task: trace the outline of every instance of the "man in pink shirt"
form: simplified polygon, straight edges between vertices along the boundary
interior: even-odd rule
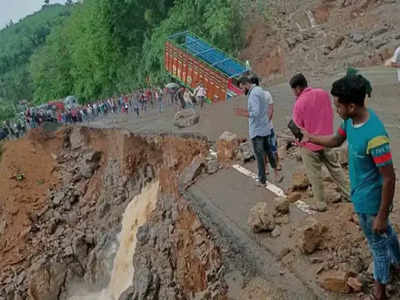
[[[293,122],[300,128],[313,135],[324,136],[331,136],[333,133],[333,110],[331,100],[329,95],[326,91],[309,87],[306,79],[303,74],[296,74],[290,81],[290,85],[296,97],[296,101],[293,110]],[[336,154],[331,150],[308,142],[306,143],[300,143],[300,149],[303,162],[312,187],[314,198],[311,204],[311,208],[320,211],[324,211],[327,207],[324,195],[321,170],[323,164],[326,166],[334,181],[340,189],[341,193],[343,199],[349,201],[349,182],[343,170],[338,162]]]

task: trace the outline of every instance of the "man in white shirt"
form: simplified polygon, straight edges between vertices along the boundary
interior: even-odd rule
[[[277,168],[280,172],[281,166],[279,162],[278,151],[277,138],[275,133],[272,118],[273,120],[274,108],[274,102],[272,96],[270,92],[266,90],[264,90],[266,101],[267,99],[268,109],[268,117],[270,124],[271,131],[271,135],[269,137],[269,143],[271,147],[271,150],[275,158],[277,164]],[[251,82],[257,86],[259,86],[259,80],[257,77],[253,77],[249,80],[251,80]]]
[[[196,100],[197,104],[201,103],[200,104],[201,109],[203,109],[203,107],[205,100],[206,94],[206,90],[201,82],[200,85],[194,90],[193,94],[196,98]]]
[[[396,68],[397,68],[397,74],[399,83],[400,81],[400,47],[398,47],[395,51],[395,52],[390,62],[391,62],[390,66]]]

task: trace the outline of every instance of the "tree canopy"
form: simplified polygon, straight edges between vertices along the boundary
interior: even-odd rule
[[[4,119],[5,115],[9,117],[12,107],[16,107],[16,102],[23,99],[32,99],[34,89],[30,69],[30,62],[32,55],[42,47],[46,42],[46,38],[54,28],[61,26],[64,20],[71,14],[71,9],[59,4],[43,7],[41,11],[25,18],[21,21],[15,24],[11,24],[0,31],[0,119]],[[1,111],[6,111],[9,113],[3,115]]]

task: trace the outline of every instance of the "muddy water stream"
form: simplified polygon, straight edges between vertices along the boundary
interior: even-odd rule
[[[75,290],[75,295],[69,298],[71,300],[118,300],[121,294],[131,286],[134,274],[133,258],[137,243],[136,236],[138,228],[146,223],[151,213],[155,209],[159,188],[159,183],[155,182],[148,185],[143,189],[142,193],[134,198],[127,207],[123,216],[122,224],[122,228],[118,238],[119,242],[119,246],[115,256],[112,270],[110,270],[111,278],[107,288],[99,293],[89,294],[83,290],[76,292]]]

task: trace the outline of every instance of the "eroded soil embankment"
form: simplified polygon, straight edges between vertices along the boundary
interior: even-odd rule
[[[1,176],[0,180],[1,202],[0,250],[2,257],[0,264],[0,296],[9,299],[68,299],[71,295],[70,286],[76,287],[77,281],[88,292],[96,292],[106,287],[110,283],[114,258],[119,246],[118,239],[123,215],[129,203],[139,195],[145,186],[159,182],[159,190],[154,210],[145,211],[151,223],[138,228],[136,252],[134,256],[134,273],[131,287],[122,297],[139,296],[149,299],[174,299],[178,296],[182,299],[189,299],[199,295],[212,296],[216,299],[224,299],[226,291],[220,254],[212,239],[186,202],[178,193],[178,177],[194,159],[204,158],[208,151],[207,141],[193,137],[139,136],[118,130],[99,130],[83,128],[67,128],[54,133],[34,131],[26,138],[6,144],[0,165]]]

